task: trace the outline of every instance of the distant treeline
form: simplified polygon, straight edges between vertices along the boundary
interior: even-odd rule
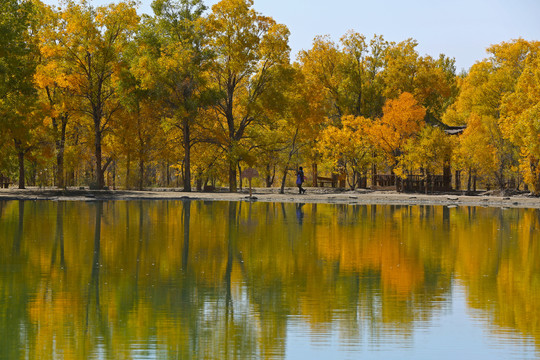
[[[335,174],[345,178],[349,187],[365,186],[373,174],[394,174],[400,178],[452,172],[470,188],[478,181],[485,186],[500,188],[521,187],[540,194],[540,42],[516,39],[489,47],[486,58],[472,66],[468,73],[456,74],[454,59],[441,55],[437,58],[419,55],[414,38],[392,43],[377,35],[370,39],[350,30],[337,43],[325,36],[315,37],[312,48],[299,52],[291,62],[287,27],[256,11],[251,0],[223,0],[208,10],[201,0],[156,0],[152,3],[153,15],[138,16],[135,2],[121,2],[96,8],[84,2],[65,1],[60,8],[47,6],[39,1],[5,0],[0,7],[0,181],[11,179],[21,188],[29,185],[140,188],[155,186],[175,186],[191,192],[192,187],[221,186],[237,191],[242,170],[251,166],[261,174],[255,185],[283,187],[292,183],[291,171],[303,164],[309,179]],[[461,134],[450,135],[443,131],[450,126],[467,126]]]

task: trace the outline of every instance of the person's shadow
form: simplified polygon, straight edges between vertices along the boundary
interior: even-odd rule
[[[304,203],[296,203],[296,213],[297,219],[299,224],[302,225],[304,216],[304,213],[302,207],[306,204]]]

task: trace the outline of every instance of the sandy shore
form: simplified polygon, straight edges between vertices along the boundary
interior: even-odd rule
[[[194,192],[183,192],[179,189],[155,189],[143,191],[123,190],[106,190],[70,189],[66,190],[30,188],[22,190],[12,188],[10,189],[0,189],[0,200],[38,200],[71,201],[120,200],[180,200],[239,201],[280,202],[309,203],[351,204],[430,205],[461,206],[472,206],[518,208],[540,208],[540,198],[524,194],[509,196],[501,196],[485,193],[472,196],[458,192],[433,194],[429,195],[380,190],[376,191],[362,189],[356,190],[343,190],[328,188],[307,188],[307,194],[298,195],[296,188],[285,188],[285,194],[279,194],[279,188],[253,188],[253,197],[249,198],[249,192],[245,189],[236,193],[229,193],[224,190],[210,193]]]

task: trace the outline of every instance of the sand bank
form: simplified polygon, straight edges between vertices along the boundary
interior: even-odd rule
[[[286,188],[284,194],[280,194],[278,188],[253,188],[253,197],[249,198],[249,192],[245,189],[235,193],[229,193],[224,190],[209,193],[199,192],[183,192],[179,189],[155,189],[142,191],[126,190],[102,190],[74,189],[62,190],[49,188],[45,189],[36,188],[20,189],[10,189],[0,189],[0,200],[42,200],[65,201],[126,200],[183,200],[230,201],[288,202],[301,203],[357,204],[422,205],[467,206],[499,207],[512,208],[540,208],[540,198],[524,194],[509,196],[480,193],[476,195],[469,195],[459,192],[432,194],[399,193],[394,191],[375,191],[362,189],[354,190],[343,190],[328,188],[307,188],[307,194],[298,194],[296,188]]]

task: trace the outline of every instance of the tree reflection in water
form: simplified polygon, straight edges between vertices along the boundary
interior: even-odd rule
[[[290,334],[303,328],[313,343],[325,338],[325,343],[356,344],[360,351],[374,351],[398,343],[415,346],[412,340],[417,329],[427,329],[450,308],[456,286],[463,287],[468,308],[481,315],[486,330],[496,338],[532,341],[533,351],[540,345],[540,211],[531,209],[457,208],[414,206],[291,204],[179,201],[84,202],[1,202],[0,235],[1,256],[0,271],[1,358],[123,358],[140,356],[172,358],[285,358],[291,345]],[[370,349],[363,349],[359,344],[370,343]]]

